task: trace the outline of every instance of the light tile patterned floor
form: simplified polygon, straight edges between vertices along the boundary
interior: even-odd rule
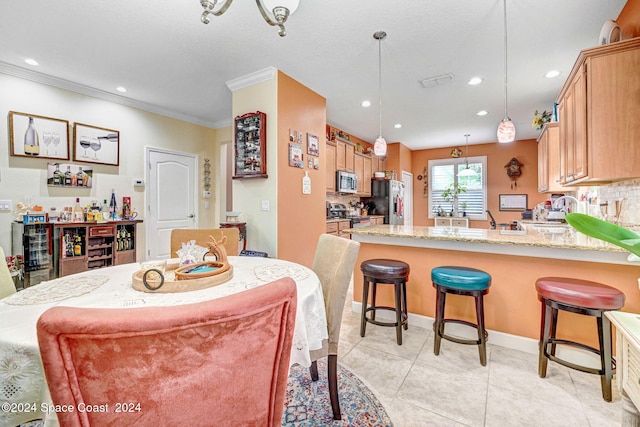
[[[537,376],[537,355],[488,344],[487,366],[482,367],[479,361],[477,347],[458,344],[443,340],[440,356],[433,355],[433,335],[431,330],[410,325],[403,335],[403,346],[396,345],[395,329],[368,324],[365,338],[359,337],[360,314],[351,311],[351,292],[347,297],[340,338],[339,361],[363,379],[371,386],[390,413],[398,427],[449,426],[546,426],[590,426],[595,427],[620,426],[622,406],[615,382],[613,403],[606,403],[601,396],[599,376],[579,372],[550,362],[546,379]]]

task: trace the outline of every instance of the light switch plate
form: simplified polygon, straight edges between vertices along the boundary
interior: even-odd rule
[[[261,210],[264,211],[270,211],[269,200],[262,200],[261,205]]]
[[[0,210],[3,211],[11,211],[12,209],[12,205],[11,200],[0,200]]]

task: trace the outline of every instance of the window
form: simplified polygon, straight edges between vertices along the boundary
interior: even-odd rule
[[[466,168],[465,158],[457,158],[432,160],[428,161],[429,173],[429,219],[438,216],[438,212],[448,216],[451,211],[455,215],[464,211],[470,220],[486,220],[487,193],[486,186],[486,156],[468,157],[469,168],[477,173],[472,176],[458,176],[459,172]],[[442,195],[453,183],[467,190],[462,192],[452,200],[448,200]]]

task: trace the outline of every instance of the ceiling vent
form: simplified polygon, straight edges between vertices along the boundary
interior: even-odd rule
[[[420,84],[425,88],[429,88],[443,85],[448,84],[452,82],[454,77],[452,73],[442,75],[428,78],[420,81]]]

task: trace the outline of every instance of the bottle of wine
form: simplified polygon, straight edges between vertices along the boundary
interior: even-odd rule
[[[79,201],[79,198],[76,198],[76,202],[73,209],[73,221],[76,222],[83,222],[84,220],[84,213]]]
[[[74,250],[74,256],[78,256],[82,255],[82,240],[80,236],[81,235],[76,235],[75,239]]]
[[[53,174],[53,184],[54,186],[58,186],[63,184],[64,177],[63,173],[59,170],[60,164],[58,163],[55,164],[56,168]]]
[[[70,169],[70,165],[67,165],[67,170],[64,174],[64,185],[67,186],[71,186],[72,184],[72,174]]]
[[[117,203],[115,195],[115,191],[116,190],[112,189],[111,200],[109,206],[110,217],[113,221],[117,219]]]
[[[84,174],[82,170],[82,168],[80,165],[78,173],[76,175],[76,180],[77,186],[83,186],[84,184]]]
[[[25,133],[24,144],[24,150],[25,154],[35,156],[39,155],[40,151],[39,146],[39,137],[36,127],[35,129],[34,121],[33,117],[29,117],[29,123],[27,129]]]

